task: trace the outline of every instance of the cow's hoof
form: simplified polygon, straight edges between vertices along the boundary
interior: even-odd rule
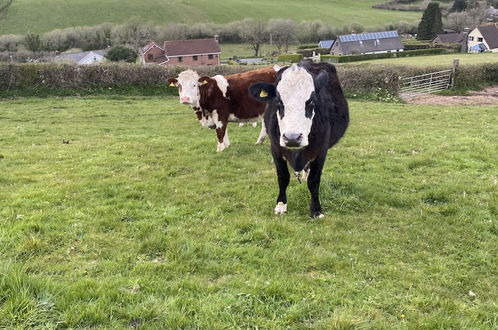
[[[316,213],[315,211],[312,215],[312,218],[315,219],[320,219],[324,218],[324,214],[322,212],[318,211]]]
[[[284,214],[287,212],[287,204],[285,204],[282,202],[278,202],[274,210],[275,215],[279,215]]]
[[[253,122],[252,125],[253,127],[257,127],[258,122],[257,124],[257,122]]]
[[[223,143],[219,143],[217,147],[217,151],[216,149],[217,152],[221,152],[228,147],[229,146],[227,146]]]
[[[263,144],[264,140],[264,139],[260,140],[257,140],[255,144],[258,145],[259,145]]]

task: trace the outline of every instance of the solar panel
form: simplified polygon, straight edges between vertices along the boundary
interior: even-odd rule
[[[398,35],[397,31],[386,31],[384,32],[365,33],[357,34],[345,35],[339,36],[340,42],[366,41],[364,40],[380,39],[398,37]]]

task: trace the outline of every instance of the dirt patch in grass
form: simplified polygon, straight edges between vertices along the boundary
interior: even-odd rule
[[[493,86],[480,91],[471,92],[471,95],[461,96],[444,96],[431,94],[427,94],[414,96],[401,96],[406,102],[411,104],[434,105],[498,105],[498,86]]]

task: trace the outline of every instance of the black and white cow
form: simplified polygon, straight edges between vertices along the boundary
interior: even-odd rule
[[[321,176],[328,149],[338,142],[345,132],[349,122],[349,114],[348,105],[339,82],[335,67],[327,63],[321,63],[315,64],[309,61],[303,61],[299,65],[295,65],[281,69],[278,73],[275,83],[271,84],[262,82],[250,86],[250,93],[254,98],[267,103],[264,119],[271,142],[271,149],[278,176],[279,192],[275,209],[275,214],[282,214],[287,212],[287,200],[286,191],[290,178],[287,162],[291,165],[299,181],[302,170],[309,171],[307,182],[311,195],[310,211],[313,218],[323,218],[322,208],[319,199],[319,188]]]

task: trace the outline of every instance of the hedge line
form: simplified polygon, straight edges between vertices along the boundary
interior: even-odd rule
[[[334,55],[323,55],[321,58],[326,61],[329,60],[334,63],[342,63],[360,61],[376,59],[394,58],[403,57],[417,56],[424,55],[433,55],[445,53],[446,51],[445,49],[437,48],[430,49],[422,49],[414,50],[399,52],[383,53],[373,54],[351,55],[340,56]]]
[[[13,96],[40,96],[108,94],[137,95],[176,95],[176,88],[168,87],[165,82],[168,77],[174,77],[187,68],[181,67],[141,66],[136,64],[113,64],[80,66],[65,64],[41,63],[43,64],[0,64],[0,97]],[[374,92],[380,88],[394,95],[398,94],[399,77],[403,77],[436,71],[445,69],[440,67],[428,67],[424,68],[410,67],[399,67],[387,65],[365,65],[337,67],[339,77],[346,93],[351,94],[365,94]],[[498,83],[498,64],[487,64],[475,66],[460,66],[457,76],[455,87],[460,88],[475,88],[487,84]],[[203,66],[195,68],[199,74],[212,76],[218,74],[227,75],[252,70],[253,66]]]

